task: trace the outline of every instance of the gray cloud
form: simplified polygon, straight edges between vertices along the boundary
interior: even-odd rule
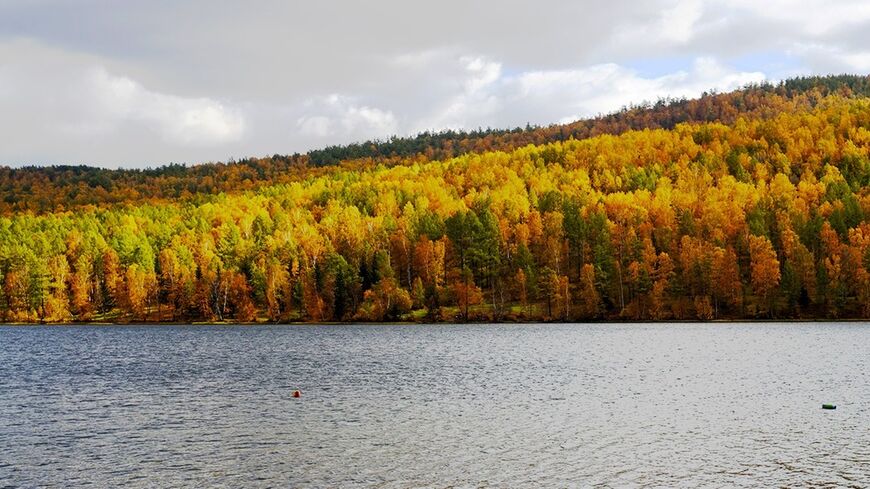
[[[496,127],[563,121],[617,109],[622,105],[665,96],[694,96],[707,89],[730,89],[750,82],[799,74],[870,70],[870,51],[867,47],[870,7],[863,1],[718,0],[592,1],[476,1],[412,2],[393,0],[373,2],[335,1],[313,2],[268,0],[242,3],[223,0],[112,2],[93,0],[7,0],[0,4],[0,130],[5,135],[0,151],[0,164],[86,163],[110,166],[156,165],[172,161],[195,162],[305,150],[319,146],[430,129]]]

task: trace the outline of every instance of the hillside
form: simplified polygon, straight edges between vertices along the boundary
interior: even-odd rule
[[[834,94],[849,98],[870,96],[870,77],[844,75],[793,79],[776,84],[764,84],[722,94],[705,94],[699,99],[660,100],[654,104],[643,104],[610,114],[566,124],[505,130],[491,129],[466,132],[450,131],[331,147],[300,154],[243,159],[235,162],[202,164],[189,167],[175,164],[144,170],[110,170],[84,166],[61,166],[16,168],[0,167],[0,214],[7,215],[20,211],[49,212],[94,205],[152,202],[196,198],[201,195],[252,190],[262,186],[287,183],[330,172],[339,164],[351,169],[370,168],[376,164],[405,164],[409,161],[421,162],[446,159],[465,154],[492,151],[509,151],[531,144],[537,145],[643,129],[671,129],[681,123],[719,122],[732,125],[738,117],[769,118],[781,112],[810,109],[826,96]]]
[[[311,155],[186,168],[174,166],[152,171],[95,171],[87,169],[6,170],[3,185],[6,217],[0,218],[0,314],[5,321],[151,321],[552,320],[870,317],[870,101],[865,77],[802,80],[642,108],[565,126],[482,134],[473,137],[445,136],[456,156],[432,160],[445,142],[419,143],[433,154],[421,156],[408,139],[409,149],[360,156],[349,149],[348,157],[373,159],[312,168]],[[73,210],[33,214],[19,209],[44,211],[61,207]],[[85,203],[76,199],[87,193],[102,196]],[[43,191],[45,208],[30,203]],[[68,202],[60,197],[75,188],[77,192]],[[227,185],[245,181],[240,190]]]

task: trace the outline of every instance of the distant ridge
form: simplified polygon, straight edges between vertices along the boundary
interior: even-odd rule
[[[50,212],[83,206],[187,198],[202,194],[251,190],[264,185],[286,183],[311,175],[315,168],[348,164],[395,163],[402,159],[439,160],[470,153],[510,150],[527,145],[586,138],[602,134],[619,134],[629,130],[670,129],[681,123],[721,122],[729,125],[739,117],[769,117],[783,110],[814,107],[824,97],[834,94],[849,98],[870,96],[870,75],[831,75],[794,78],[778,83],[755,84],[727,93],[705,93],[698,99],[665,99],[624,108],[616,112],[566,124],[508,129],[481,129],[470,131],[425,132],[415,136],[331,146],[308,153],[244,159],[223,163],[205,163],[190,166],[171,164],[151,169],[105,169],[82,165],[32,166],[18,168],[0,167],[0,214],[20,211]]]
[[[0,223],[0,322],[137,322],[517,321],[660,320],[870,318],[870,99],[844,85],[833,90],[825,85],[787,90],[785,83],[778,88],[751,87],[741,91],[635,109],[577,124],[588,129],[567,135],[549,128],[480,139],[483,150],[431,161],[426,155],[368,157],[320,167],[290,156],[220,165],[97,173],[106,180],[88,185],[88,168],[68,168],[80,181],[57,180],[56,168],[17,173],[29,176],[5,187],[10,201]],[[532,145],[506,136],[553,137],[557,140]],[[132,176],[143,179],[128,186],[123,178]]]

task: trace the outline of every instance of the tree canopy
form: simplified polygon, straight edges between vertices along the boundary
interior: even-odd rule
[[[322,321],[422,319],[435,320],[543,320],[870,317],[870,99],[855,94],[866,88],[866,78],[852,77],[852,88],[838,79],[800,80],[625,112],[654,122],[633,127],[628,116],[618,129],[581,136],[499,145],[437,158],[416,154],[318,167],[294,157],[146,171],[97,171],[79,168],[3,170],[4,217],[0,217],[0,319],[7,321]],[[704,105],[717,115],[701,120],[661,119],[668,110],[701,113]],[[44,188],[46,207],[28,205]],[[537,129],[502,134],[531,134]]]

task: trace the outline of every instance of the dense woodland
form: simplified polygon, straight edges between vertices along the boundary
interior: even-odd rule
[[[2,178],[5,216],[0,221],[0,320],[21,322],[140,321],[556,320],[870,317],[870,103],[867,78],[841,77],[801,80],[625,111],[578,124],[568,137],[554,133],[576,125],[436,138],[422,153],[409,141],[409,150],[346,155],[356,161],[318,167],[309,155],[187,168],[173,165],[159,170],[111,172],[77,168],[6,170]],[[91,202],[62,197],[73,190],[102,196]],[[22,205],[42,192],[47,207]],[[222,186],[228,180],[245,183],[239,189]],[[437,153],[450,140],[454,153]]]
[[[420,162],[447,159],[465,154],[493,151],[509,151],[531,144],[537,145],[643,129],[671,129],[680,123],[720,122],[731,125],[739,118],[770,118],[782,112],[811,109],[828,95],[835,94],[848,98],[870,97],[870,76],[829,76],[791,79],[777,84],[761,84],[725,94],[707,93],[695,100],[669,99],[627,108],[612,114],[566,124],[505,130],[449,131],[422,134],[409,138],[394,137],[386,141],[371,141],[341,146],[333,146],[303,154],[278,155],[262,158],[248,158],[228,163],[209,163],[189,167],[176,164],[145,170],[112,170],[83,166],[28,167],[13,169],[0,166],[0,216],[20,211],[55,212],[93,205],[191,200],[202,202],[203,197],[222,192],[239,192],[257,189],[265,185],[283,184],[329,173],[339,165],[346,170],[368,169],[377,164],[407,164],[409,160]]]

